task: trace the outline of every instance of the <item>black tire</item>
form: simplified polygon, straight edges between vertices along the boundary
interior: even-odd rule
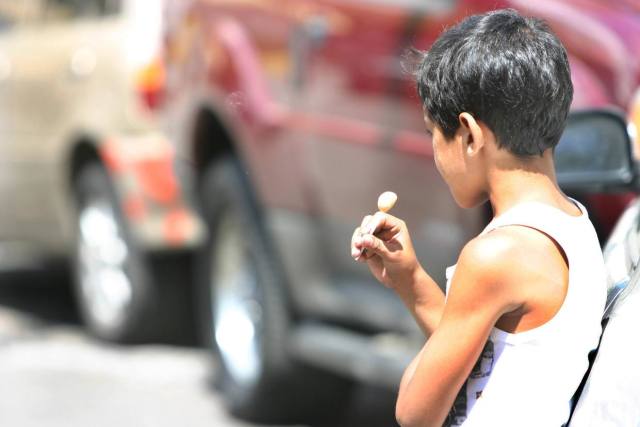
[[[73,257],[74,290],[79,311],[86,326],[91,334],[103,340],[122,343],[145,343],[156,342],[190,344],[195,342],[195,322],[190,313],[192,305],[191,286],[193,256],[186,252],[155,254],[145,252],[136,245],[123,214],[108,174],[101,163],[93,162],[82,166],[75,178],[73,188],[75,207],[75,237]],[[83,249],[87,253],[86,235],[97,234],[99,227],[89,227],[85,219],[84,234],[81,230],[81,218],[87,218],[87,208],[99,206],[102,212],[113,217],[113,223],[126,254],[122,259],[119,280],[128,280],[129,285],[128,300],[111,320],[101,317],[91,296],[91,290],[96,289],[85,272],[95,267],[82,254]],[[99,286],[105,289],[115,284],[107,279]]]
[[[347,406],[352,384],[345,379],[301,365],[290,357],[287,351],[287,337],[293,323],[284,279],[250,188],[237,160],[226,156],[208,167],[200,186],[202,206],[210,231],[210,241],[200,257],[198,287],[200,322],[202,338],[212,351],[216,362],[216,384],[224,396],[228,410],[237,417],[256,422],[278,423],[334,419],[341,416]],[[242,259],[249,260],[242,273],[253,275],[251,282],[256,286],[247,302],[257,303],[259,316],[256,321],[255,333],[258,337],[259,373],[253,381],[243,381],[229,363],[229,356],[221,346],[220,336],[216,336],[216,304],[215,299],[223,285],[215,280],[222,268],[219,264],[224,257],[215,249],[229,228],[238,233],[237,240],[242,243]],[[228,227],[230,218],[239,226]]]

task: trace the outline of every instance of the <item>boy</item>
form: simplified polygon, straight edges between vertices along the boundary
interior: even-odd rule
[[[469,209],[489,200],[495,216],[483,232],[464,247],[455,266],[448,269],[446,296],[418,263],[405,222],[381,211],[365,218],[352,237],[351,254],[358,261],[367,263],[374,277],[396,291],[429,339],[402,376],[395,414],[401,426],[560,426],[568,421],[571,399],[588,366],[587,354],[596,347],[601,330],[600,321],[606,297],[604,264],[596,234],[583,206],[563,194],[556,183],[552,152],[562,133],[573,93],[568,60],[564,47],[544,23],[536,19],[523,17],[513,10],[502,10],[470,17],[443,33],[423,58],[417,72],[418,92],[423,102],[426,127],[432,138],[435,164],[459,206]]]

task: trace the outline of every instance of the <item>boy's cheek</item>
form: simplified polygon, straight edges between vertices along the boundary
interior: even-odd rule
[[[442,153],[435,149],[434,154],[434,163],[441,177],[446,181],[446,158],[443,158]]]
[[[444,177],[441,167],[440,162],[440,160],[438,156],[437,153],[434,153],[434,163],[436,168],[441,176],[441,177],[445,178]]]

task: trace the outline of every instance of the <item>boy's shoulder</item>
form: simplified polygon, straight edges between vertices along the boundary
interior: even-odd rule
[[[529,226],[521,225],[506,225],[495,229],[474,238],[467,243],[461,252],[459,262],[470,266],[475,269],[489,273],[497,273],[506,267],[511,271],[516,264],[535,264],[539,262],[545,262],[556,256],[564,257],[564,251],[556,240],[544,232]]]
[[[558,243],[548,235],[534,228],[518,225],[507,225],[478,236],[467,243],[461,252],[456,269],[456,274],[462,276],[459,285],[466,286],[462,283],[467,282],[469,286],[484,288],[483,293],[500,296],[517,303],[524,302],[531,293],[531,287],[527,283],[547,281],[555,282],[566,276],[568,269],[564,252]]]

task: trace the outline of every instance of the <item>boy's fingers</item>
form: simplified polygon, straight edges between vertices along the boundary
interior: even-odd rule
[[[388,255],[388,250],[384,242],[390,240],[402,230],[403,225],[403,221],[389,214],[380,211],[372,215],[365,216],[362,221],[361,226],[355,229],[351,241],[351,255],[356,261],[365,262],[373,257],[377,255],[384,256]]]
[[[361,228],[356,228],[352,236],[351,245],[351,255],[356,261],[361,262],[365,262],[375,256],[376,256],[377,252],[372,250],[364,252],[363,253],[364,249],[372,248],[378,244],[366,239],[375,238],[373,239],[380,240],[371,235],[363,235]]]
[[[372,216],[370,215],[366,215],[363,219],[360,226],[360,229],[364,230],[367,228],[365,228],[367,224],[372,218]]]
[[[360,240],[361,232],[360,228],[356,228],[352,236],[351,243],[351,253],[352,257],[356,259],[361,255],[361,251],[359,247],[358,247],[360,244]]]
[[[388,242],[392,240],[397,236],[398,232],[395,230],[390,230],[386,229],[388,230],[383,230],[379,231],[374,235],[385,242]]]
[[[400,231],[402,226],[402,220],[391,215],[387,213],[381,212],[376,212],[371,218],[363,229],[365,234],[374,234],[384,232],[387,234],[391,233],[393,235]]]
[[[367,249],[367,256],[370,257],[376,254],[385,257],[389,254],[388,250],[386,246],[383,241],[371,234],[367,234],[361,237],[361,245],[360,245],[362,249]]]

